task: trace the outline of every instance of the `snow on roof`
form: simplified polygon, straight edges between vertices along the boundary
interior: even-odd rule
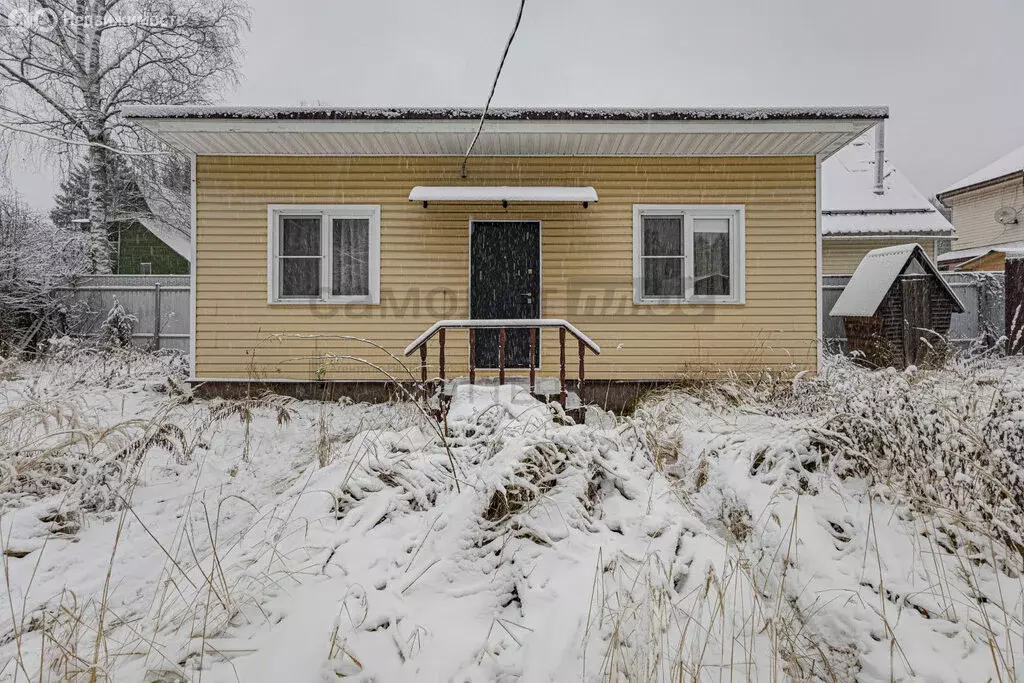
[[[888,117],[888,108],[883,106],[863,106],[859,107],[716,107],[694,108],[624,108],[602,107],[564,108],[493,108],[488,110],[488,118],[511,120],[735,120],[743,121],[770,120],[884,119]],[[479,119],[482,109],[455,107],[438,108],[280,107],[205,105],[137,105],[124,107],[123,113],[126,117],[136,119],[163,118],[261,119],[396,119],[402,120]]]
[[[1024,249],[1024,241],[1014,241],[993,245],[989,245],[947,252],[941,255],[937,259],[939,263],[945,263],[973,259],[987,254],[993,252],[1000,252],[1004,253],[1020,249]]]
[[[929,236],[948,237],[953,234],[953,227],[938,211],[926,212],[874,213],[858,213],[822,214],[822,237],[839,236],[852,236],[893,235],[922,237]]]
[[[140,182],[138,186],[144,197],[148,211],[141,211],[123,215],[122,219],[135,220],[142,224],[145,228],[175,252],[187,260],[191,261],[191,200],[189,196],[175,192],[167,188],[157,188],[152,183]]]
[[[191,251],[190,236],[182,233],[176,228],[159,217],[151,214],[145,214],[138,217],[140,223],[155,236],[179,255],[191,262]]]
[[[439,201],[462,202],[490,201],[543,202],[597,202],[599,197],[594,187],[564,187],[530,186],[515,187],[505,186],[415,186],[409,194],[409,201]]]
[[[922,265],[942,283],[953,302],[955,312],[964,311],[962,304],[919,245],[915,244],[906,244],[872,250],[865,255],[830,312],[830,316],[845,317],[868,317],[873,316],[892,285],[903,272],[916,253]]]
[[[883,194],[875,194],[875,164],[873,132],[868,131],[822,164],[822,236],[852,235],[934,235],[947,236],[953,234],[953,226],[908,179],[886,160]]]
[[[939,193],[940,197],[981,184],[1018,173],[1024,172],[1024,145],[1003,157],[956,182]]]

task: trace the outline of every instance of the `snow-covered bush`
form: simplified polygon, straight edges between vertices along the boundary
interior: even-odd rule
[[[114,302],[100,328],[100,341],[102,346],[108,349],[117,349],[126,348],[131,345],[135,329],[138,322],[137,317],[129,313],[115,297]]]
[[[1013,363],[969,360],[953,363],[946,372],[930,373],[911,368],[902,373],[891,369],[868,372],[841,358],[832,358],[821,377],[796,383],[791,395],[779,394],[773,402],[764,406],[765,411],[784,416],[809,415],[818,419],[810,429],[821,457],[846,459],[856,473],[876,483],[894,487],[916,507],[927,511],[950,510],[973,530],[989,534],[1024,552],[1024,372]]]
[[[55,227],[50,221],[25,206],[17,196],[0,195],[0,321],[0,356],[18,355],[26,351],[34,351],[38,343],[61,331],[74,312],[65,305],[56,289],[69,277],[80,272],[84,266],[83,252],[84,244],[81,233]]]
[[[56,495],[65,496],[63,508],[68,514],[117,508],[125,488],[132,485],[138,463],[152,447],[159,447],[180,457],[190,446],[183,431],[167,418],[165,410],[142,420],[129,417],[113,423],[97,418],[89,392],[97,387],[116,387],[148,381],[166,391],[166,381],[181,374],[174,356],[155,357],[132,348],[100,351],[90,345],[62,336],[47,341],[44,353],[32,361],[14,362],[7,367],[12,377],[29,376],[31,381],[22,381],[3,395],[0,411],[0,510],[18,507]]]

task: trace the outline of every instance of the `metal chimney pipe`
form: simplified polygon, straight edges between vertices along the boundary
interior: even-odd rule
[[[882,196],[885,192],[884,186],[885,168],[885,120],[877,122],[875,129],[875,174],[874,193]]]

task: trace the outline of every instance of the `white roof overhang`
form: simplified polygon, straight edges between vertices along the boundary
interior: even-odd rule
[[[476,156],[794,156],[830,156],[887,115],[884,109],[855,109],[834,114],[792,111],[758,117],[756,111],[723,110],[716,118],[715,111],[685,112],[674,119],[646,117],[642,111],[631,118],[601,117],[591,112],[558,112],[560,118],[515,118],[513,113],[499,111],[487,120],[472,153]],[[344,118],[307,118],[291,109],[286,117],[265,112],[216,111],[166,107],[150,108],[126,108],[125,116],[178,149],[199,155],[463,156],[470,144],[480,122],[458,111],[450,114],[459,118],[444,118],[443,112],[432,118],[415,118],[416,111],[390,115],[378,110],[361,117],[348,111]]]
[[[585,205],[598,202],[598,195],[593,187],[518,186],[517,186],[416,186],[410,191],[409,200],[420,202],[484,202],[491,201],[504,202],[581,203]]]

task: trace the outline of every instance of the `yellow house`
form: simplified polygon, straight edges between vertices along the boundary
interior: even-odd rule
[[[819,178],[822,161],[888,116],[886,108],[736,109],[512,109],[490,111],[474,145],[482,112],[470,109],[385,109],[137,107],[125,112],[132,121],[192,156],[194,186],[192,367],[195,380],[216,383],[250,381],[279,385],[337,379],[356,396],[392,381],[505,374],[576,380],[585,355],[587,398],[606,397],[632,387],[739,372],[815,370],[819,354],[821,219]]]

